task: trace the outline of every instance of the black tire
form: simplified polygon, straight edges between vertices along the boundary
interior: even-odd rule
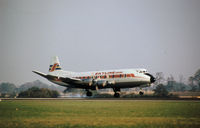
[[[115,93],[114,96],[115,98],[119,98],[120,97],[120,93]]]
[[[88,91],[87,91],[86,95],[90,97],[92,96],[92,92]]]
[[[145,93],[141,91],[139,93],[140,97],[141,96]]]

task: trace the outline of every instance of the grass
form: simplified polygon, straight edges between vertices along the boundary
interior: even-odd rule
[[[137,101],[109,100],[97,100],[99,101],[91,100],[30,100],[15,100],[11,101],[0,101],[0,128],[24,128],[22,127],[29,128],[56,128],[54,127],[61,128],[115,128],[152,128],[156,127],[167,128],[200,128],[200,110],[199,112],[200,105],[200,101]]]

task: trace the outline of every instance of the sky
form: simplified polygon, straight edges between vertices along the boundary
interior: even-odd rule
[[[49,68],[50,58],[53,56],[58,56],[61,63],[61,67],[65,70],[78,72],[83,71],[131,68],[145,68],[151,73],[155,75],[156,72],[163,72],[166,77],[172,74],[178,81],[180,75],[184,75],[185,81],[197,71],[200,67],[200,0],[58,0],[0,0],[0,82],[10,82],[18,85],[38,79],[47,83],[48,81],[32,72],[32,70],[38,70],[47,74]]]

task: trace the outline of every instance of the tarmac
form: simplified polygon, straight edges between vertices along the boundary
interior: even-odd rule
[[[149,101],[156,100],[154,101],[159,100],[167,100],[174,101],[172,100],[176,101],[191,100],[193,100],[200,101],[200,97],[186,97],[170,98],[149,98],[143,97],[145,98],[0,98],[0,103],[1,101],[10,100],[106,100],[110,101],[121,100],[121,101],[126,100],[124,101],[131,100],[135,101],[138,100],[147,100],[145,101],[151,100]]]

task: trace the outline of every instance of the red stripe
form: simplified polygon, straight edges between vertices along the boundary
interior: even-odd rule
[[[57,63],[55,63],[52,67],[51,71],[50,72],[54,71],[57,65]]]
[[[95,77],[98,78],[103,78],[101,79],[108,78],[121,78],[132,77],[140,78],[144,78],[145,77],[136,76],[132,73],[128,74],[123,74],[109,75],[101,75],[97,76],[97,74]],[[81,79],[89,79],[94,77],[93,75],[93,77],[91,76],[82,76],[80,77],[76,77],[74,78]],[[52,71],[53,69],[55,67],[52,67]],[[121,76],[122,77],[120,77],[120,76]],[[127,77],[125,77],[125,76],[126,76]]]
[[[134,77],[134,74],[131,74],[131,77]]]

